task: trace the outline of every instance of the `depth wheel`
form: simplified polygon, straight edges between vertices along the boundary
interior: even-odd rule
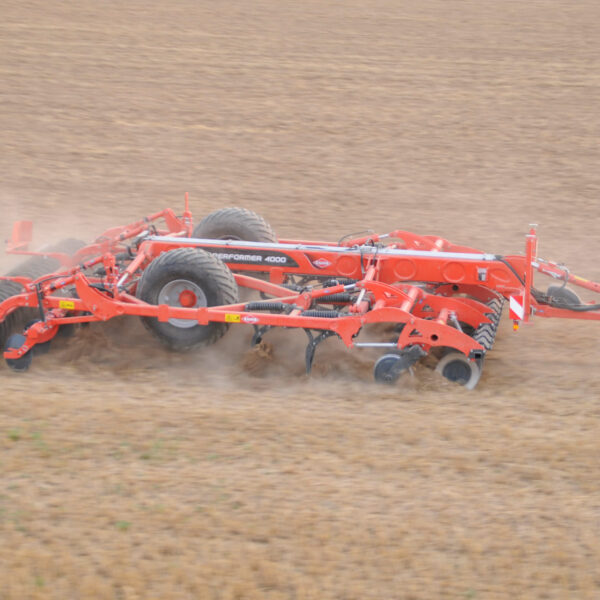
[[[153,306],[162,304],[182,308],[194,308],[234,304],[238,302],[238,287],[232,274],[225,264],[207,252],[194,248],[181,248],[164,253],[151,262],[144,272],[137,290],[137,297]],[[143,324],[169,349],[183,351],[195,346],[212,344],[225,334],[229,324],[216,322],[200,326],[196,320],[175,318],[163,323],[152,317],[142,317]]]
[[[474,389],[479,381],[482,373],[481,368],[477,362],[470,360],[463,354],[457,351],[449,351],[438,363],[435,370],[448,380],[459,384],[470,390]]]
[[[402,359],[398,354],[385,354],[378,359],[375,363],[373,372],[375,381],[379,383],[390,385],[395,383],[405,369]]]
[[[23,372],[28,370],[32,362],[33,355],[31,350],[20,357],[16,359],[6,359],[6,362],[9,367],[15,371],[19,372]],[[5,350],[11,350],[20,348],[26,340],[25,336],[17,333],[10,336],[7,340]]]

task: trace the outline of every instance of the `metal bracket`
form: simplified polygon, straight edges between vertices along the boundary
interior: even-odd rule
[[[41,284],[36,282],[35,286],[36,294],[38,302],[38,304],[40,319],[42,322],[46,322],[46,317],[43,305],[43,296],[41,290]]]

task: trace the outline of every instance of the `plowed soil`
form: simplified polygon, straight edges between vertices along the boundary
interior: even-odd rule
[[[48,598],[401,599],[600,598],[600,427],[600,324],[539,319],[516,334],[504,324],[476,391],[464,392],[423,366],[393,389],[372,383],[372,358],[332,340],[318,350],[313,378],[302,375],[303,335],[273,333],[270,352],[248,356],[249,333],[233,328],[215,347],[183,356],[160,350],[135,319],[84,329],[76,338],[60,341],[24,375],[0,369],[0,599]],[[106,227],[131,221],[169,205],[179,209],[188,190],[197,217],[223,206],[243,206],[260,212],[281,236],[336,239],[357,230],[401,228],[435,234],[494,253],[520,252],[529,222],[540,223],[540,255],[568,263],[574,271],[599,281],[600,155],[600,5],[597,1],[409,2],[394,0],[210,2],[17,2],[3,0],[0,13],[0,237],[8,236],[13,219],[34,219],[38,244],[67,237],[90,238]]]

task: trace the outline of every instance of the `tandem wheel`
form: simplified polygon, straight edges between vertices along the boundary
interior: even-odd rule
[[[404,369],[401,357],[396,354],[385,354],[378,359],[375,364],[373,374],[376,382],[390,385],[396,382]]]
[[[444,355],[438,363],[435,370],[450,381],[457,383],[470,390],[474,389],[480,378],[482,373],[481,364],[477,361],[468,359],[463,353],[453,350]]]
[[[389,353],[382,356],[377,360],[374,366],[374,377],[376,381],[380,383],[391,384],[395,383],[403,372],[407,371],[417,362],[427,354],[419,345],[413,345],[405,348],[394,353]]]
[[[31,350],[30,350],[15,360],[7,358],[6,361],[7,365],[13,370],[19,372],[23,372],[28,370],[32,362],[33,355]],[[5,350],[12,350],[20,348],[25,342],[27,338],[22,334],[17,333],[10,335],[5,345]]]

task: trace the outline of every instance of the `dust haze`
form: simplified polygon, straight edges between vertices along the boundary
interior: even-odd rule
[[[318,348],[312,377],[305,376],[303,332],[269,331],[260,349],[250,350],[251,330],[234,326],[215,347],[183,355],[163,350],[135,318],[83,327],[74,338],[61,340],[23,376],[0,366],[0,598],[422,599],[598,598],[598,575],[600,341],[596,323],[538,320],[514,334],[504,321],[476,391],[464,392],[422,365],[393,388],[372,383],[373,356],[331,339]],[[168,206],[180,211],[187,190],[196,219],[224,206],[243,206],[262,214],[280,237],[336,240],[353,231],[408,229],[501,254],[521,253],[529,223],[539,223],[540,256],[567,263],[574,273],[599,281],[600,4],[594,1],[464,2],[349,1],[339,4],[262,0],[255,2],[131,2],[25,3],[4,1],[0,29],[0,240],[9,236],[14,219],[33,220],[37,246],[71,237],[85,239]],[[0,257],[3,273],[20,259]]]

